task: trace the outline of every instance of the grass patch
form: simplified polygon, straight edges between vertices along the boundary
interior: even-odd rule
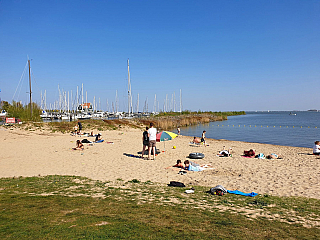
[[[205,187],[195,186],[195,194],[184,194],[185,188],[173,188],[155,183],[143,182],[133,180],[125,183],[121,181],[109,182],[97,181],[75,176],[48,176],[44,177],[16,178],[0,178],[0,239],[7,239],[161,239],[250,239],[280,239],[287,238],[316,239],[320,235],[319,224],[319,215],[320,201],[315,199],[301,198],[283,198],[271,196],[259,196],[252,198],[229,194],[222,196],[214,196],[208,193]]]

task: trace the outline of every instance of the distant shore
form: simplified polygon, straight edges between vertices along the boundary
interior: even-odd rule
[[[97,143],[92,146],[86,145],[84,151],[75,151],[70,149],[75,146],[75,140],[88,137],[76,137],[69,134],[53,133],[48,131],[11,129],[0,127],[0,140],[1,160],[0,177],[8,177],[48,175],[77,175],[105,181],[115,181],[119,179],[127,181],[134,179],[156,182],[167,184],[171,181],[179,181],[189,185],[199,185],[213,187],[219,184],[230,190],[237,189],[244,192],[256,192],[260,194],[268,194],[280,196],[300,196],[320,199],[320,177],[318,173],[320,166],[320,160],[318,156],[312,155],[312,149],[232,141],[207,139],[208,147],[189,145],[192,137],[180,136],[171,141],[157,143],[157,147],[161,152],[153,162],[139,158],[142,147],[142,131],[138,129],[123,127],[117,130],[99,131],[104,139],[105,143]],[[201,164],[209,163],[213,165],[214,170],[208,170],[201,172],[189,172],[184,175],[178,175],[178,169],[172,168],[166,169],[166,167],[171,166],[179,159],[186,160],[190,152],[200,152],[205,154],[205,159],[195,160]],[[251,148],[266,155],[273,153],[279,154],[283,158],[272,160],[241,157],[243,151]],[[215,155],[224,147],[233,149],[233,157],[219,157]]]

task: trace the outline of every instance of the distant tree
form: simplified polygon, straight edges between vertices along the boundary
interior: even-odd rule
[[[1,101],[1,109],[8,111],[10,104],[6,101]]]
[[[21,119],[23,121],[41,121],[41,116],[40,118],[41,111],[40,107],[35,103],[32,103],[32,115],[31,117],[30,104],[28,104],[24,106],[23,105],[22,103],[13,101],[11,105],[10,103],[7,110],[6,110],[8,113],[8,117],[13,117]]]

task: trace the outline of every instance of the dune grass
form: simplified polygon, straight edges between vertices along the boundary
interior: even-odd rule
[[[317,239],[320,234],[320,201],[315,199],[301,198],[283,198],[265,195],[251,198],[229,194],[222,196],[214,196],[208,193],[208,188],[196,186],[194,194],[184,194],[185,188],[174,188],[150,182],[141,182],[136,179],[126,182],[119,179],[114,182],[106,182],[96,181],[81,177],[69,176],[48,176],[44,177],[16,178],[6,178],[0,179],[0,239],[7,239],[171,239],[281,239],[285,238],[298,239]]]

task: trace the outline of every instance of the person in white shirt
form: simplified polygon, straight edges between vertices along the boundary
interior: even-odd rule
[[[152,123],[150,123],[150,128],[148,129],[149,143],[149,149],[148,160],[150,160],[151,150],[152,148],[153,152],[153,160],[155,160],[156,143],[156,138],[157,130],[158,129],[154,128],[154,124]]]
[[[320,155],[320,142],[318,141],[317,141],[313,144],[315,144],[313,148],[313,154],[316,155]]]

